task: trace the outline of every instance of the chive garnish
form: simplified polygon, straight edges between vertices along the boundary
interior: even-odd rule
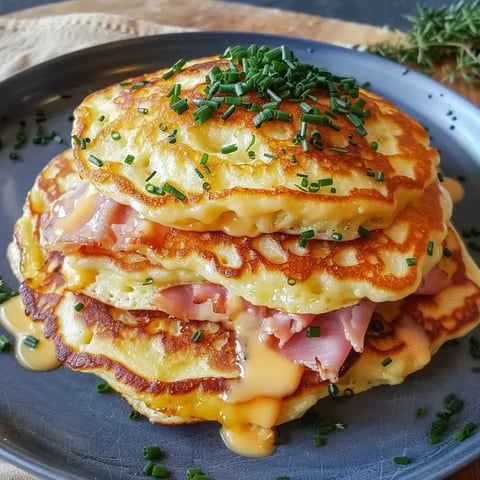
[[[378,143],[379,142],[374,141],[370,142],[370,147],[373,151],[377,151],[378,149]]]
[[[287,280],[287,284],[291,286],[297,285],[296,284],[296,280],[294,278],[290,277]]]
[[[307,326],[306,331],[306,336],[309,338],[317,338],[321,336],[321,331],[320,326]]]
[[[427,244],[427,253],[430,257],[433,253],[434,245],[434,242],[431,240],[429,240]]]
[[[371,233],[369,230],[361,225],[358,228],[357,233],[358,233],[360,237],[367,239],[370,237]]]
[[[142,114],[146,114],[148,113],[148,109],[143,107],[139,107],[138,109],[137,107],[137,112]]]
[[[388,366],[391,362],[392,364],[392,359],[391,357],[387,357],[381,361],[381,365],[385,367]]]
[[[221,151],[222,154],[227,154],[232,153],[238,150],[238,146],[235,144],[230,144],[228,145],[222,146]]]
[[[74,310],[78,312],[82,310],[84,307],[84,303],[80,302],[79,302],[74,305]]]
[[[475,432],[477,428],[477,425],[472,422],[469,422],[456,433],[454,437],[455,441],[461,442],[472,436]]]
[[[338,241],[342,240],[342,234],[338,232],[334,232],[331,234],[331,238],[334,240]]]
[[[166,467],[159,465],[154,465],[152,469],[151,476],[155,477],[156,478],[167,478],[170,476],[170,472],[168,471]]]
[[[415,266],[417,263],[416,259],[413,257],[408,257],[410,258],[406,258],[406,262],[407,266]]]
[[[98,167],[102,167],[103,165],[103,161],[97,157],[92,154],[90,154],[88,158],[88,161],[94,165]]]
[[[153,278],[149,277],[150,278],[146,278],[142,284],[142,285],[146,286],[148,285],[152,285],[153,283]]]
[[[165,193],[164,190],[160,187],[154,185],[150,183],[147,183],[145,186],[145,190],[149,193],[156,195],[162,196],[166,194]]]
[[[202,330],[197,330],[192,336],[192,341],[195,342],[199,342],[201,338],[203,333]]]
[[[409,457],[403,456],[395,456],[394,459],[394,463],[400,465],[406,465],[410,463],[411,463],[411,459]]]
[[[40,340],[30,335],[26,335],[23,339],[23,343],[27,346],[33,349],[35,349],[37,346]]]
[[[135,158],[133,155],[129,154],[125,157],[124,162],[124,163],[131,164],[134,162]]]
[[[153,170],[145,180],[146,184],[147,183],[156,175],[157,171]]]
[[[129,419],[134,420],[140,417],[142,415],[136,410],[131,410],[129,414]]]
[[[156,446],[147,446],[143,447],[143,457],[149,460],[157,460],[162,459],[165,455],[163,451],[160,447]]]
[[[108,383],[104,382],[100,383],[97,383],[96,388],[97,393],[102,393],[100,394],[109,393],[111,390],[111,388]]]
[[[332,383],[331,382],[328,386],[328,393],[332,396],[336,396],[339,394],[339,390],[338,386]]]
[[[170,107],[178,114],[180,115],[187,111],[189,107],[188,106],[188,101],[185,99],[178,99],[170,103]]]
[[[9,339],[3,334],[1,335],[0,336],[0,351],[4,351],[5,350],[11,346],[11,343]]]
[[[184,194],[169,183],[165,183],[162,188],[164,192],[169,194],[182,201],[186,200],[186,195]]]
[[[120,140],[121,138],[121,134],[117,131],[113,131],[111,134],[112,139],[116,141]]]

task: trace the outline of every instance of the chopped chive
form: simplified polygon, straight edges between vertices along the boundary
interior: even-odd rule
[[[165,194],[164,190],[160,187],[154,185],[150,183],[147,183],[145,186],[145,190],[149,193],[161,196],[165,195]]]
[[[192,341],[195,342],[199,342],[201,338],[203,333],[202,330],[197,330],[192,336]]]
[[[342,240],[342,234],[338,232],[334,232],[331,234],[331,238],[334,240],[338,241]]]
[[[306,331],[306,336],[309,338],[316,338],[321,336],[321,331],[320,326],[307,326]]]
[[[134,162],[135,158],[133,155],[129,154],[125,157],[124,162],[124,163],[131,164]]]
[[[287,284],[291,286],[297,285],[296,284],[296,280],[294,278],[290,277],[287,280]]]
[[[140,417],[142,415],[136,410],[131,410],[129,414],[129,419],[134,420]]]
[[[113,131],[111,134],[112,139],[116,141],[120,140],[121,138],[121,134],[117,131]]]
[[[234,112],[236,108],[236,106],[235,105],[231,105],[222,115],[222,119],[225,120],[227,120]]]
[[[4,334],[0,335],[0,351],[4,351],[5,350],[11,346],[11,342],[10,341]]]
[[[378,142],[374,141],[370,142],[370,147],[373,151],[377,151],[378,149]]]
[[[328,392],[330,395],[331,396],[337,396],[339,393],[339,389],[337,385],[332,383],[331,382],[328,386]]]
[[[382,171],[378,171],[376,175],[376,180],[380,182],[384,181],[384,172]]]
[[[94,165],[98,167],[102,167],[103,165],[103,161],[97,157],[92,154],[90,154],[88,158],[88,161]]]
[[[153,283],[153,278],[149,277],[147,278],[146,278],[142,284],[142,285],[146,286],[148,285],[152,285]]]
[[[413,257],[408,257],[410,258],[406,258],[406,262],[407,266],[415,266],[417,263],[416,259]]]
[[[228,145],[222,146],[221,151],[222,154],[227,154],[232,153],[238,150],[238,146],[235,144],[230,144]]]
[[[160,447],[156,446],[147,446],[143,447],[143,457],[149,460],[157,460],[162,459],[165,455],[163,451]]]
[[[78,312],[82,310],[84,307],[84,303],[80,302],[79,302],[74,305],[74,310]]]
[[[166,193],[168,193],[173,196],[182,201],[186,200],[186,195],[184,194],[169,183],[165,183],[162,188],[162,190]]]
[[[384,367],[388,366],[391,362],[392,364],[392,359],[391,357],[387,357],[381,361],[381,365]]]
[[[202,185],[203,190],[209,190],[211,187],[210,183],[208,182],[204,182]]]
[[[202,178],[203,180],[204,176],[201,171],[197,168],[194,169],[194,170],[197,175],[198,175],[201,180]]]
[[[147,183],[156,175],[157,171],[153,170],[155,171],[152,171],[150,175],[145,179],[146,184]]]
[[[321,447],[327,444],[327,438],[318,436],[315,436],[314,439],[314,446],[317,447]]]
[[[105,119],[106,118],[105,115],[100,115],[98,119],[100,122],[103,122]]]
[[[448,258],[452,256],[453,254],[453,252],[447,248],[445,246],[443,249],[443,255]]]
[[[366,170],[367,176],[371,177],[375,177],[375,173],[373,169],[371,168],[367,168]]]
[[[321,187],[325,186],[329,186],[333,184],[333,179],[331,178],[322,178],[324,179],[320,179],[318,182],[320,186]]]
[[[97,383],[96,388],[97,393],[102,393],[100,394],[109,393],[111,390],[111,388],[108,383],[104,382],[100,383]]]
[[[148,109],[143,107],[139,107],[138,109],[137,107],[137,112],[142,114],[146,114],[148,113]]]
[[[420,407],[416,410],[415,415],[415,417],[419,419],[421,419],[425,417],[426,416],[426,412],[425,408],[421,407]]]
[[[128,86],[132,83],[129,81],[121,81],[119,85],[123,87]]]
[[[400,465],[406,465],[410,463],[411,463],[411,459],[409,457],[403,456],[395,456],[394,459],[394,463]]]
[[[429,240],[427,246],[427,253],[430,257],[433,253],[434,245],[434,242],[431,240]]]
[[[153,469],[154,465],[155,465],[153,461],[150,460],[144,465],[143,472],[146,476],[151,476],[152,474]]]
[[[348,153],[348,150],[344,148],[336,147],[329,147],[329,150],[336,153]]]
[[[369,230],[361,225],[358,228],[357,233],[358,233],[360,237],[367,239],[370,237],[371,233]]]
[[[33,349],[35,349],[39,342],[39,339],[36,338],[30,335],[26,335],[23,339],[23,344]]]
[[[472,422],[469,422],[456,433],[454,437],[455,441],[462,442],[473,435],[477,429],[477,425]]]
[[[251,149],[248,153],[248,155],[249,159],[254,160],[256,157],[256,155],[254,151],[252,150]]]
[[[185,98],[181,98],[179,99],[174,101],[170,103],[170,107],[174,112],[179,114],[180,115],[188,110],[188,102]],[[197,112],[201,109],[197,109],[196,112]]]
[[[158,465],[154,465],[152,470],[151,475],[156,478],[167,478],[171,475],[170,474],[166,467]]]

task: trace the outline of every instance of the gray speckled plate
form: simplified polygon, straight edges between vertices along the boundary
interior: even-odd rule
[[[314,427],[293,422],[280,430],[290,438],[288,444],[280,446],[273,456],[262,459],[243,458],[227,450],[222,443],[215,424],[175,427],[154,426],[143,420],[130,421],[128,408],[117,394],[100,395],[95,391],[96,378],[62,368],[46,373],[30,372],[17,365],[11,353],[0,353],[1,387],[0,392],[0,455],[27,470],[48,479],[133,479],[143,476],[142,447],[149,444],[160,444],[168,454],[162,463],[172,472],[172,478],[183,479],[187,468],[198,467],[215,479],[273,479],[286,475],[293,480],[348,479],[443,478],[480,455],[480,432],[462,443],[453,441],[453,432],[469,421],[480,422],[480,375],[471,371],[474,362],[468,353],[468,337],[460,344],[444,347],[426,369],[410,377],[402,386],[378,388],[348,400],[327,399],[319,404],[326,417],[345,423],[349,427],[330,435],[324,448],[314,448]],[[233,33],[188,33],[149,37],[109,44],[68,55],[33,68],[1,83],[0,131],[3,147],[0,151],[0,206],[3,221],[0,233],[0,251],[4,251],[11,237],[12,225],[20,214],[26,193],[40,169],[69,143],[70,116],[73,108],[89,90],[113,83],[131,75],[171,65],[179,58],[189,58],[222,52],[227,45],[244,44],[290,45],[301,60],[329,68],[342,75],[352,75],[409,112],[429,128],[433,142],[441,151],[445,173],[465,177],[466,198],[455,208],[454,220],[459,230],[478,226],[480,163],[480,113],[477,108],[445,87],[419,74],[406,71],[402,66],[365,54],[328,45],[291,38]],[[464,410],[457,416],[444,441],[434,446],[428,443],[429,427],[445,396],[454,390],[465,402]],[[32,145],[38,108],[44,110],[47,118],[42,125],[46,131],[54,130],[64,138],[64,144]],[[22,120],[30,140],[20,151],[20,160],[9,159]],[[0,275],[11,284],[15,283],[4,256],[0,256]],[[392,458],[404,454],[413,460],[410,465],[396,465]],[[418,407],[427,408],[427,417],[418,420],[414,414]]]

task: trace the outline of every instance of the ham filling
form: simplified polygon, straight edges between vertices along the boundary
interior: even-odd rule
[[[241,298],[242,309],[257,318],[260,326],[260,339],[289,359],[318,372],[323,380],[337,382],[340,370],[352,349],[357,352],[363,352],[365,334],[375,307],[375,302],[363,300],[355,305],[322,314],[296,314],[254,305]],[[107,198],[85,181],[74,190],[63,195],[53,203],[52,208],[41,217],[41,240],[43,247],[50,251],[65,253],[74,252],[84,245],[117,251],[132,252],[147,236],[154,235],[162,240],[167,228],[143,218],[133,209]],[[168,288],[158,293],[156,307],[172,316],[185,320],[229,321],[228,302],[231,295],[223,286],[206,283],[196,283],[189,285],[181,285]],[[437,293],[449,284],[449,278],[436,266],[423,280],[416,294],[432,295]],[[307,336],[308,327],[317,327],[318,336]]]

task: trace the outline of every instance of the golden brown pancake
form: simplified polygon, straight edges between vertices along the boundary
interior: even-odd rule
[[[190,232],[162,226],[145,221],[135,227],[135,240],[118,246],[118,240],[100,240],[74,233],[97,216],[97,209],[86,215],[97,192],[90,186],[83,196],[75,197],[75,211],[80,211],[78,223],[73,212],[59,219],[51,218],[57,210],[67,211],[61,196],[66,193],[71,199],[73,187],[81,184],[70,153],[66,151],[52,161],[40,175],[28,197],[23,216],[15,227],[16,244],[20,251],[20,269],[22,278],[34,277],[50,252],[60,251],[65,254],[63,275],[70,289],[80,291],[101,301],[124,309],[158,309],[160,292],[169,287],[207,281],[224,287],[231,293],[244,298],[252,303],[293,313],[322,313],[354,304],[366,297],[375,302],[393,301],[404,297],[417,289],[422,279],[438,262],[442,254],[441,245],[447,231],[446,223],[450,217],[451,205],[448,195],[437,183],[431,183],[424,195],[400,212],[389,227],[369,233],[369,237],[346,241],[329,241],[310,239],[302,246],[301,237],[282,234],[264,234],[257,237],[231,237],[222,232]],[[63,227],[67,240],[57,233]]]
[[[248,84],[248,72],[242,70],[240,60],[233,70],[228,58],[208,57],[187,62],[179,71],[165,79],[166,69],[129,79],[90,94],[76,109],[73,127],[75,160],[82,175],[104,194],[120,203],[131,206],[147,218],[164,225],[195,231],[222,231],[233,236],[256,236],[261,233],[284,232],[297,234],[312,230],[315,237],[329,240],[333,234],[341,234],[345,240],[357,237],[360,226],[373,230],[386,227],[403,208],[420,197],[427,186],[435,181],[439,155],[429,144],[428,134],[421,125],[386,100],[359,87],[352,78],[345,83],[315,67],[317,85],[300,96],[294,88],[304,83],[296,80],[284,99],[285,90],[277,91],[283,97],[272,106],[273,93],[260,91],[258,86],[241,95],[211,91],[216,81],[226,84],[228,75],[239,76],[239,81],[231,81],[230,86]],[[208,108],[202,102],[217,101],[218,107],[211,109],[211,118],[199,124],[197,108]],[[225,98],[242,101],[226,120],[225,113],[230,107]],[[179,114],[171,106],[176,100],[185,102],[189,109]],[[256,125],[256,119],[266,111],[271,111],[272,119]],[[261,58],[253,55],[246,62],[263,62]],[[315,122],[303,120],[313,113]],[[235,151],[225,154],[225,146]],[[292,57],[291,64],[301,67]],[[267,69],[272,64],[265,60]]]

